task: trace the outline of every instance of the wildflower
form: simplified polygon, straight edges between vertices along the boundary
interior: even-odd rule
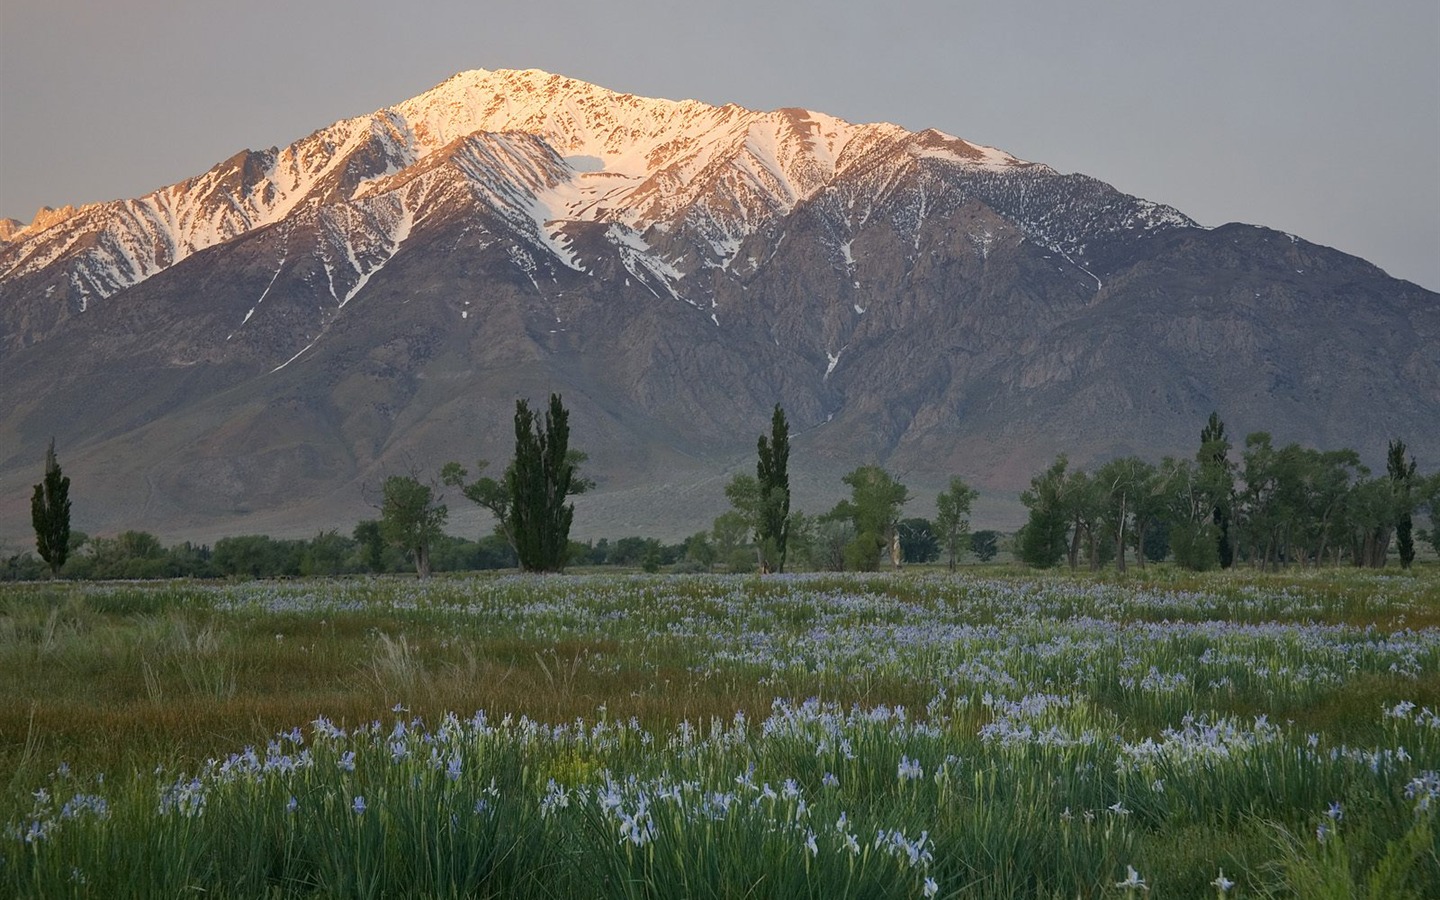
[[[1116,803],[1107,808],[1116,815],[1122,817],[1130,815],[1131,811],[1123,806],[1123,801],[1117,801]]]
[[[1218,892],[1223,895],[1229,892],[1234,887],[1235,882],[1225,877],[1222,868],[1217,877],[1210,883],[1216,887]]]
[[[816,836],[813,830],[807,830],[807,834],[805,844],[806,849],[810,852],[813,857],[818,855],[818,846],[816,842]]]
[[[1149,888],[1133,866],[1127,865],[1127,875],[1126,880],[1116,883],[1116,887],[1125,889],[1128,891],[1140,890],[1148,892]]]
[[[1330,806],[1325,815],[1333,821],[1339,822],[1343,817],[1343,808],[1340,802],[1334,801]]]
[[[352,750],[344,753],[337,762],[337,767],[344,771],[351,772],[355,771],[355,752]]]
[[[567,790],[555,782],[553,778],[548,782],[545,796],[541,800],[540,806],[542,817],[547,817],[556,809],[569,807],[569,795]]]
[[[1327,824],[1322,822],[1316,829],[1316,837],[1318,842],[1324,844],[1331,833],[1333,829]]]
[[[287,813],[294,813],[298,807],[298,801],[295,796],[291,795],[286,805],[286,809]]]
[[[846,850],[850,852],[852,856],[857,855],[861,852],[861,848],[856,837],[853,833],[846,833],[845,838],[845,844]]]
[[[932,877],[927,877],[924,882],[922,893],[925,898],[935,897],[939,890],[937,881]]]
[[[826,772],[822,779],[822,785],[826,787],[839,787],[839,778],[830,772]]]
[[[918,779],[923,777],[923,770],[918,760],[912,760],[902,754],[900,761],[898,765],[897,776],[900,781]]]
[[[353,799],[352,808],[356,814],[363,814],[366,810],[366,802],[363,796],[358,795]]]

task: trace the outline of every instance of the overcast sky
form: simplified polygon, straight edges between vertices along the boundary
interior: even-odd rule
[[[932,127],[1070,172],[1091,174],[1129,193],[1171,204],[1206,226],[1236,221],[1267,225],[1368,258],[1392,274],[1440,291],[1440,1],[1252,0],[1191,3],[1126,0],[975,3],[952,0],[731,0],[701,4],[677,0],[551,0],[438,2],[342,0],[0,0],[0,215],[28,221],[37,207],[132,197],[203,171],[241,149],[286,144],[334,121],[398,103],[467,68],[541,68],[634,94],[763,108],[803,106],[857,122],[891,121],[912,129]]]

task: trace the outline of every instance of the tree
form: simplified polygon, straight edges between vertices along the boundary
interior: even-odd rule
[[[456,462],[447,463],[442,470],[442,482],[460,488],[464,496],[490,511],[496,520],[496,531],[509,542],[523,571],[561,571],[568,561],[574,506],[566,503],[567,498],[586,492],[594,483],[578,474],[587,455],[568,446],[569,434],[568,415],[558,394],[551,394],[543,425],[524,399],[516,400],[514,457],[499,479],[482,477],[466,485],[467,471]],[[477,468],[482,471],[489,463],[481,460]]]
[[[1346,500],[1346,517],[1351,548],[1351,561],[1357,567],[1382,568],[1387,558],[1390,538],[1395,522],[1395,498],[1388,478],[1365,478],[1352,487]]]
[[[1000,536],[999,532],[986,529],[971,533],[969,543],[971,553],[982,562],[988,562],[997,556]]]
[[[1126,572],[1126,559],[1127,537],[1133,535],[1139,566],[1144,567],[1143,539],[1149,523],[1158,513],[1159,492],[1156,488],[1156,475],[1154,466],[1136,457],[1131,456],[1112,460],[1097,471],[1093,479],[1105,498],[1101,516],[1114,540],[1115,556],[1118,570],[1122,573]]]
[[[685,558],[707,571],[711,570],[716,560],[717,554],[715,546],[711,543],[708,532],[701,531],[694,534],[684,541]]]
[[[1414,490],[1416,462],[1413,456],[1406,463],[1405,456],[1406,445],[1401,441],[1396,439],[1389,442],[1387,450],[1387,470],[1395,500],[1395,529],[1396,543],[1402,568],[1409,569],[1415,554],[1412,532],[1413,526]]]
[[[756,534],[761,560],[761,573],[783,572],[786,559],[790,522],[790,489],[788,475],[788,427],[782,407],[777,403],[773,411],[770,439],[762,434],[758,439],[757,483],[758,489],[758,507],[756,511]]]
[[[758,540],[762,507],[760,483],[757,477],[742,472],[735,475],[724,488],[724,492],[731,505],[731,510],[721,517],[726,517],[723,526],[730,530],[721,542],[725,545],[727,561],[741,549],[751,547],[751,540]],[[757,545],[752,548],[758,565],[764,566],[764,549]],[[717,518],[714,524],[719,539],[718,529],[722,526],[721,518]]]
[[[459,488],[464,496],[489,511],[496,520],[495,533],[503,537],[512,548],[517,546],[511,519],[512,499],[507,484],[510,474],[508,468],[499,480],[485,476],[477,477],[476,481],[466,484],[467,470],[454,461],[445,464],[441,471],[441,479],[444,484]],[[482,460],[477,463],[477,474],[488,466],[488,461]]]
[[[752,554],[746,549],[746,541],[753,528],[753,523],[744,513],[737,509],[732,509],[715,518],[712,528],[715,546],[716,558],[725,564],[730,572],[749,571],[753,566]]]
[[[922,517],[910,517],[900,521],[897,526],[897,530],[904,559],[909,562],[924,563],[933,561],[939,557],[941,550],[940,540],[935,527],[929,520]]]
[[[1428,533],[1429,540],[1436,554],[1440,556],[1440,471],[1425,479],[1421,479],[1417,487],[1417,495],[1419,499],[1419,505],[1427,509],[1431,527]]]
[[[52,576],[57,575],[64,564],[69,550],[71,503],[68,496],[70,481],[69,476],[64,476],[56,460],[53,437],[47,448],[45,459],[45,471],[42,481],[35,485],[31,503],[32,521],[36,537],[37,551],[50,568]]]
[[[828,514],[831,519],[848,520],[854,527],[855,535],[844,551],[846,567],[861,571],[877,570],[880,555],[894,540],[901,506],[909,500],[908,489],[877,465],[858,467],[841,480],[852,488],[852,497],[842,501]]]
[[[1208,493],[1212,504],[1211,513],[1216,532],[1218,558],[1221,568],[1230,568],[1233,562],[1233,546],[1231,542],[1230,529],[1234,475],[1232,466],[1228,459],[1230,443],[1225,434],[1224,424],[1218,417],[1218,412],[1212,412],[1201,434],[1201,445],[1196,457],[1201,467],[1202,489]]]
[[[939,539],[948,552],[948,568],[953,572],[962,550],[964,540],[969,528],[969,517],[971,505],[978,495],[976,491],[972,489],[959,477],[952,477],[946,490],[937,497],[937,514],[935,525]]]
[[[343,572],[354,547],[354,541],[341,535],[336,530],[332,529],[327,531],[323,530],[310,540],[301,555],[300,570],[302,575],[335,575]]]
[[[1219,528],[1213,521],[1214,502],[1203,483],[1203,468],[1185,459],[1167,457],[1162,461],[1157,478],[1163,502],[1163,516],[1169,527],[1169,543],[1177,565],[1195,571],[1204,571],[1217,567],[1220,561],[1218,536]]]
[[[413,476],[391,476],[384,482],[380,526],[384,540],[410,553],[416,568],[417,577],[423,579],[430,575],[430,546],[442,535],[442,528],[448,517],[448,509],[439,500],[431,486],[423,483]]]
[[[1050,468],[1032,478],[1031,484],[1021,495],[1021,500],[1029,510],[1028,520],[1017,536],[1018,556],[1027,564],[1037,568],[1048,568],[1055,565],[1067,552],[1068,517],[1063,500],[1068,460],[1062,453]]]
[[[360,546],[362,563],[373,573],[379,574],[384,568],[384,548],[385,540],[379,520],[363,520],[356,525],[352,535],[355,542]]]

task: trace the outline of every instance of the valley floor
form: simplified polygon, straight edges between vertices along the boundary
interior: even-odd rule
[[[42,584],[0,587],[0,773],[0,892],[17,896],[565,896],[945,896],[990,897],[1420,896],[1440,882],[1440,570],[1196,575],[1157,566],[1126,581],[991,568],[962,574],[744,576],[516,576],[227,583]]]

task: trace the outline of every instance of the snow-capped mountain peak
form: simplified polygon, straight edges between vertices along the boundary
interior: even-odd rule
[[[9,228],[0,248],[0,284],[23,285],[23,292],[63,301],[71,315],[212,247],[278,225],[293,233],[297,222],[320,223],[312,253],[324,267],[330,301],[343,306],[387,259],[440,196],[498,217],[523,245],[516,258],[588,271],[570,248],[573,229],[594,222],[610,223],[612,253],[631,270],[637,259],[674,294],[674,281],[700,268],[730,269],[743,242],[831,190],[869,208],[918,177],[935,179],[936,189],[951,190],[960,178],[988,202],[1031,195],[1005,181],[1012,175],[1055,176],[1051,170],[936,130],[913,133],[889,123],[859,124],[797,107],[769,111],[634,96],[534,69],[462,72],[410,100],[362,116],[340,120],[283,148],[241,152],[205,173],[138,198],[47,212],[26,228]],[[1017,200],[1021,228],[1048,247],[1083,253],[1083,247]],[[837,220],[831,253],[838,265],[853,266],[850,232],[864,223],[847,212]],[[1130,215],[1142,225],[1186,224],[1189,220],[1163,212]],[[928,200],[907,218],[911,230],[922,225]],[[285,259],[298,258],[287,243]]]

